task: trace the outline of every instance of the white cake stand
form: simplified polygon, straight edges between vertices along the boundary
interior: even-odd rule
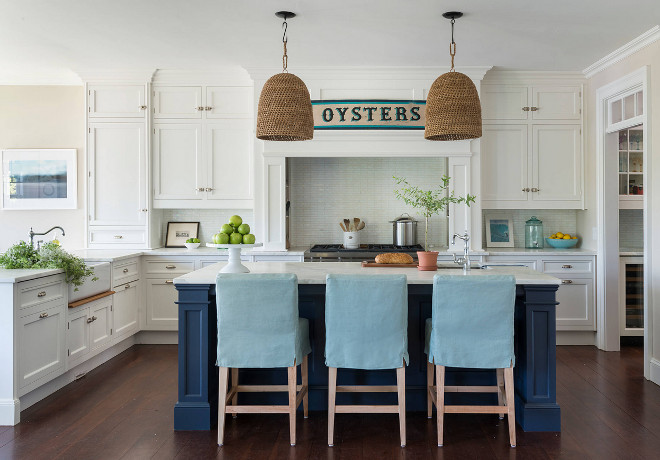
[[[219,271],[222,273],[248,273],[251,271],[241,263],[241,250],[245,248],[254,248],[263,246],[263,243],[247,244],[222,244],[206,243],[206,246],[221,249],[227,249],[229,257],[228,260],[228,264]]]

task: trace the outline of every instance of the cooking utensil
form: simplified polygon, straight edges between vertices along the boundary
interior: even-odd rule
[[[360,221],[359,225],[358,226],[357,231],[359,231],[365,228],[366,225],[364,221]]]
[[[348,232],[349,230],[350,232],[350,223],[349,219],[343,219],[343,221],[344,225]]]
[[[393,225],[393,244],[397,246],[410,246],[416,244],[417,222],[408,214],[403,214],[391,222]]]
[[[358,227],[360,223],[360,219],[355,217],[353,219],[354,226],[356,232],[358,229]]]
[[[344,227],[344,225],[341,221],[339,224],[343,231],[345,232],[349,231]]]

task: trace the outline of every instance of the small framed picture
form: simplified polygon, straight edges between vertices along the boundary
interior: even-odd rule
[[[486,225],[487,247],[514,247],[513,223],[511,217],[486,217]]]
[[[199,226],[199,222],[168,222],[165,247],[185,247],[184,242],[190,238],[198,238]]]

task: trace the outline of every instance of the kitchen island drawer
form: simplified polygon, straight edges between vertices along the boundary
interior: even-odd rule
[[[181,274],[185,274],[195,270],[195,261],[190,259],[189,260],[177,259],[159,260],[147,259],[145,262],[145,270],[147,275],[160,275]]]
[[[592,261],[543,261],[543,273],[564,274],[589,274],[593,272]]]
[[[89,227],[89,244],[146,244],[147,237],[145,228],[135,228],[133,229],[125,227]]]
[[[64,275],[52,275],[47,277],[21,282],[17,284],[19,304],[21,310],[56,300],[64,298],[65,292],[67,292],[67,287],[64,281]]]
[[[125,283],[137,280],[139,277],[139,265],[138,258],[131,258],[131,259],[119,261],[113,264],[113,287],[121,285]]]

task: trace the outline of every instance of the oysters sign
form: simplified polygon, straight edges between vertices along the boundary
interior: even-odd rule
[[[336,129],[424,129],[425,123],[425,111],[426,101],[422,100],[316,100],[312,102],[314,118],[314,130]]]

